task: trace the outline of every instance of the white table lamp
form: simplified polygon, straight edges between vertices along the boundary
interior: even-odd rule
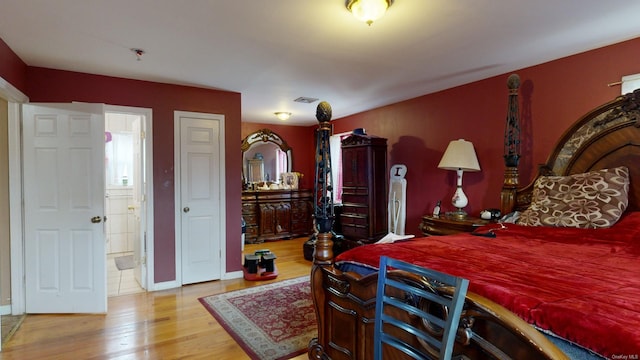
[[[452,199],[452,205],[458,209],[452,214],[458,218],[465,218],[468,214],[462,209],[468,205],[468,199],[462,189],[462,177],[464,171],[479,171],[480,168],[476,154],[472,143],[463,139],[459,139],[450,142],[437,168],[457,171],[457,187]]]

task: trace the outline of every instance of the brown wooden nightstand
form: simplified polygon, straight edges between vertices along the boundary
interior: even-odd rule
[[[438,216],[426,215],[422,217],[422,220],[419,227],[424,236],[437,235],[445,235],[454,234],[462,232],[473,232],[477,227],[491,223],[490,221],[481,219],[476,217],[468,216],[464,219],[459,219],[445,214]]]

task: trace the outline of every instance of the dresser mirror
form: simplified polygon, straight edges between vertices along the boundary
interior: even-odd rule
[[[278,183],[281,179],[281,174],[291,172],[292,162],[292,151],[286,142],[276,133],[268,129],[260,129],[244,138],[241,145],[241,149],[243,154],[243,183],[246,188],[254,187],[258,184],[265,184]]]

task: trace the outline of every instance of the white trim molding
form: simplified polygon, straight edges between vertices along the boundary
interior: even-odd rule
[[[11,261],[11,299],[10,312],[16,315],[24,313],[25,309],[24,288],[24,255],[22,247],[23,241],[22,183],[21,144],[21,104],[29,102],[29,98],[7,81],[0,77],[0,96],[8,101],[8,128],[9,184],[10,235]]]

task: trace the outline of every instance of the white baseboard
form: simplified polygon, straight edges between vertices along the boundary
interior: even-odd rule
[[[149,287],[146,291],[157,291],[171,289],[181,287],[181,285],[176,281],[167,281],[169,282],[156,283]],[[242,278],[244,275],[244,271],[237,271],[233,272],[228,272],[223,274],[221,280],[225,280]]]
[[[4,306],[0,306],[0,315],[10,315],[11,313],[11,305],[2,305]]]
[[[244,272],[242,271],[237,271],[233,272],[228,272],[224,274],[223,273],[222,280],[226,280],[233,279],[241,278],[244,276]]]
[[[155,283],[146,290],[149,291],[157,291],[170,289],[177,288],[181,286],[178,282],[174,281],[166,281],[168,282]]]

